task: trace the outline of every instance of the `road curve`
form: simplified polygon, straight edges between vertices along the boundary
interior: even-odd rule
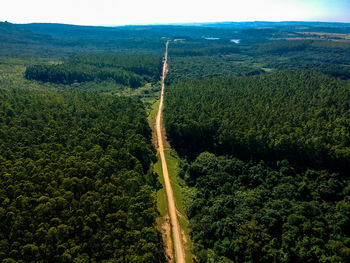
[[[168,202],[168,208],[170,216],[171,225],[172,231],[172,235],[175,253],[176,263],[185,263],[185,255],[182,240],[181,232],[177,216],[173,192],[169,177],[167,166],[164,153],[163,138],[161,132],[161,118],[163,106],[164,88],[164,82],[167,71],[167,63],[168,47],[169,41],[167,41],[162,74],[161,83],[162,88],[161,89],[160,103],[156,119],[156,130],[158,142],[158,147],[160,155],[162,166],[163,176],[165,184],[166,191]]]

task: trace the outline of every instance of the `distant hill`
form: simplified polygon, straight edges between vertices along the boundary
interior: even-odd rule
[[[155,25],[104,27],[102,26],[83,26],[62,24],[48,23],[14,24],[6,22],[0,22],[0,55],[5,56],[28,56],[51,57],[60,57],[83,52],[124,52],[131,49],[134,53],[154,53],[161,54],[165,39],[174,39],[178,38],[193,39],[201,39],[205,41],[209,39],[242,39],[241,43],[252,43],[264,41],[274,38],[274,39],[290,37],[290,32],[312,32],[350,34],[350,23],[299,22],[266,22],[256,21],[254,22],[230,22],[208,23],[200,23],[169,25]]]
[[[113,28],[76,26],[60,24],[14,24],[6,22],[0,22],[0,56],[25,57],[40,57],[44,58],[63,57],[78,53],[97,52],[110,52],[121,53],[132,50],[134,54],[152,53],[161,54],[164,44],[160,37],[157,37],[145,39],[142,35],[137,38],[137,33],[127,35],[127,33],[119,33]],[[129,30],[131,32],[136,30]]]
[[[271,27],[279,31],[323,32],[334,33],[350,33],[350,23],[309,22],[297,21],[273,22],[256,21],[252,22],[229,22],[207,23],[196,23],[165,25],[120,26],[114,27],[92,26],[83,26],[63,24],[49,23],[13,24],[6,22],[0,22],[0,33],[4,31],[14,31],[25,37],[33,38],[37,40],[43,38],[42,35],[46,35],[57,38],[72,39],[94,39],[113,40],[142,38],[143,39],[158,39],[163,37],[170,38],[181,37],[199,38],[209,36],[221,37],[222,38],[234,37],[237,31],[255,28],[262,28]],[[30,35],[29,31],[35,34],[36,35]]]
[[[227,29],[216,28],[214,27],[182,25],[147,25],[135,26],[135,25],[111,27],[93,26],[81,26],[61,24],[39,23],[34,23],[30,24],[20,24],[18,27],[37,33],[50,35],[55,37],[66,38],[93,39],[104,39],[109,40],[139,38],[147,39],[162,38],[162,37],[171,38],[181,36],[185,37],[198,38],[208,35],[217,34],[222,37],[227,36]]]
[[[26,29],[21,25],[12,24],[7,22],[0,22],[0,34],[1,42],[14,43],[35,43],[39,42],[43,43],[43,42],[52,44],[54,41],[52,37],[48,35],[44,35],[40,33],[36,32]]]

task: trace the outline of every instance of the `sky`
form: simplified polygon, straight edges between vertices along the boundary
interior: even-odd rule
[[[338,22],[350,22],[350,0],[162,0],[48,0],[1,0],[0,15],[0,21],[5,21],[16,23],[44,22],[83,25],[115,25],[180,23],[203,22],[244,21],[315,21]]]

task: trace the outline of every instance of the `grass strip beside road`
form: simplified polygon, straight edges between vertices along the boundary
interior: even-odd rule
[[[174,150],[169,149],[165,149],[164,152],[167,164],[170,181],[173,191],[175,202],[176,207],[179,213],[178,218],[181,229],[184,231],[186,243],[185,241],[184,243],[186,259],[186,262],[193,262],[193,256],[191,250],[193,245],[190,238],[189,220],[188,219],[185,212],[185,196],[183,192],[184,190],[184,183],[178,175],[179,158]],[[163,188],[157,191],[157,207],[162,217],[168,213],[167,203],[168,205],[166,193],[164,187],[164,183],[161,164],[160,158],[158,153],[158,160],[154,167],[159,179],[163,186]]]

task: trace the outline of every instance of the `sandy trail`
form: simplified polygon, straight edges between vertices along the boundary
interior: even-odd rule
[[[172,187],[170,181],[166,162],[164,153],[163,138],[161,132],[161,118],[163,106],[164,88],[164,81],[167,71],[167,61],[168,47],[169,41],[167,41],[162,74],[161,83],[162,84],[160,102],[158,111],[156,119],[156,130],[158,142],[159,151],[161,159],[163,175],[166,191],[168,202],[168,206],[170,217],[171,224],[172,228],[172,234],[175,253],[176,262],[181,263],[185,263],[185,256],[183,244],[182,245],[181,231],[177,217],[175,204]]]

